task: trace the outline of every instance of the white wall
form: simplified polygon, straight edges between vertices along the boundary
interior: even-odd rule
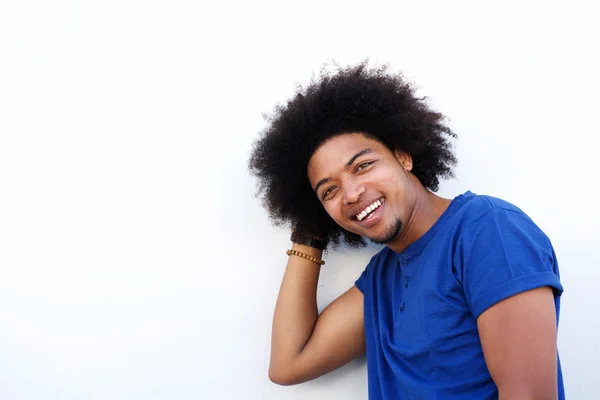
[[[270,111],[326,61],[355,62],[366,57],[404,71],[439,110],[447,114],[459,135],[457,178],[443,185],[441,193],[450,197],[468,189],[505,198],[527,211],[552,238],[561,263],[564,293],[559,342],[569,399],[600,399],[600,301],[597,288],[600,277],[600,218],[597,211],[600,14],[594,1],[472,3],[454,2],[225,2],[113,0],[99,2],[58,0],[54,1],[5,1],[0,7],[0,399],[366,399],[365,359],[313,382],[294,387],[278,387],[267,380],[272,311],[287,256],[288,232],[272,228],[254,195],[255,185],[245,169],[252,142],[264,125],[261,114]],[[352,284],[376,248],[331,254],[321,276],[319,301],[321,308]]]

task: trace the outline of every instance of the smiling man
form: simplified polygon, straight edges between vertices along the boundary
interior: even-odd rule
[[[444,123],[444,117],[415,96],[413,88],[398,75],[364,64],[323,74],[273,113],[262,136],[256,143],[249,167],[258,178],[262,197],[274,223],[289,223],[293,228],[291,249],[274,314],[269,378],[282,386],[307,381],[340,367],[366,351],[370,399],[564,399],[564,392],[557,348],[557,328],[562,290],[556,257],[549,239],[522,210],[504,200],[468,191],[450,200],[436,195],[440,178],[450,177],[456,160],[449,141],[456,136]],[[364,238],[387,246],[373,257],[353,287],[317,314],[316,291],[324,248],[344,241],[355,248],[365,244]]]

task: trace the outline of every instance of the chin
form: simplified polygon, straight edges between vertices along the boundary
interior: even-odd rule
[[[378,236],[373,237],[364,235],[365,237],[374,243],[384,245],[394,241],[400,234],[402,230],[402,221],[398,219],[398,220],[393,223],[391,223],[386,227],[385,232]]]

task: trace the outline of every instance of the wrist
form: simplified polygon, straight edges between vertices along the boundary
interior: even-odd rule
[[[295,250],[317,258],[321,259],[323,254],[323,250],[313,247],[297,243],[293,243],[292,246],[292,250]]]

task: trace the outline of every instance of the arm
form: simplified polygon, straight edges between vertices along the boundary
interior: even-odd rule
[[[493,207],[462,230],[457,252],[458,272],[471,311],[476,319],[484,356],[489,371],[497,387],[500,400],[543,399],[556,399],[558,395],[557,326],[555,296],[560,296],[564,292],[560,279],[557,260],[550,240],[538,226],[521,211],[505,203],[498,203],[502,207]]]
[[[316,293],[320,266],[301,257],[290,256],[275,308],[272,332],[271,354],[269,377],[273,382],[284,385],[296,384],[318,377],[343,365],[360,355],[365,349],[363,318],[363,294],[354,286],[333,302],[318,316]],[[322,251],[311,247],[294,244],[292,248],[320,259]]]
[[[494,305],[480,315],[477,322],[486,363],[492,377],[498,388],[500,400],[508,399],[512,400],[557,399],[557,337],[555,308],[552,290],[548,286],[523,292],[508,298]]]

